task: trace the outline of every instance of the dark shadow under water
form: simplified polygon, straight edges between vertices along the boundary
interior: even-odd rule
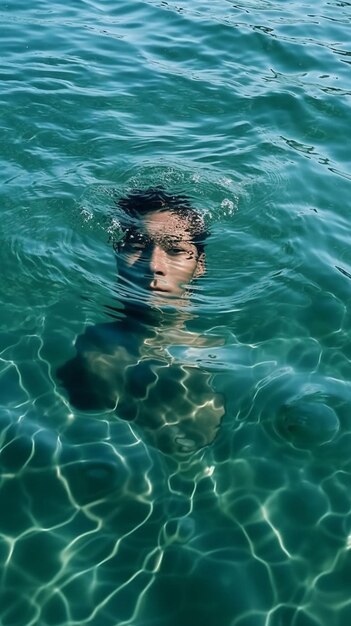
[[[197,364],[179,362],[170,352],[170,346],[198,346],[213,345],[215,338],[210,338],[188,331],[184,325],[190,315],[172,310],[166,311],[138,306],[129,306],[124,313],[123,317],[113,322],[91,326],[76,340],[76,356],[61,367],[57,373],[69,396],[69,400],[75,407],[86,411],[115,410],[118,417],[132,422],[152,444],[167,453],[191,453],[209,444],[215,439],[224,411],[223,397],[214,391],[212,385],[212,374]]]

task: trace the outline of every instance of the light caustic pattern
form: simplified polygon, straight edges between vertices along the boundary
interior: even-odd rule
[[[350,2],[339,0],[274,1],[166,0],[52,2],[11,0],[0,7],[2,137],[0,149],[1,168],[0,463],[0,622],[2,626],[344,626],[351,624],[350,578],[351,566],[351,395],[350,286],[351,268],[349,200]],[[206,273],[192,290],[193,331],[223,338],[222,344],[199,347],[167,339],[136,362],[124,363],[112,381],[109,407],[77,409],[57,378],[57,369],[74,357],[74,338],[105,322],[116,302],[116,262],[110,242],[121,235],[115,200],[131,190],[160,184],[171,193],[185,194],[204,215],[211,234],[206,245]],[[86,395],[104,389],[96,380],[86,387]]]
[[[270,381],[265,374],[269,362],[263,359],[250,368],[247,363],[247,348],[240,354],[246,378],[251,374],[251,396],[263,407],[259,423],[248,414],[243,386],[235,401],[243,410],[242,421],[223,422],[214,443],[189,454],[165,455],[140,437],[141,428],[116,416],[114,410],[93,413],[73,412],[55,385],[49,364],[43,357],[40,336],[30,335],[2,351],[1,389],[12,388],[20,402],[9,401],[1,416],[1,451],[0,526],[2,570],[2,625],[127,625],[192,623],[273,626],[284,623],[310,626],[322,623],[344,624],[351,608],[337,582],[348,573],[350,562],[349,542],[350,520],[348,460],[341,464],[345,436],[338,439],[338,427],[330,414],[323,442],[313,439],[313,426],[308,429],[309,416],[296,419],[289,403],[287,420],[273,426],[261,395],[270,388],[272,410],[290,395],[281,391],[292,377],[287,368]],[[341,416],[350,389],[332,380],[336,411]],[[189,359],[210,357],[222,371],[219,348],[188,350]],[[327,443],[328,436],[339,450],[338,469],[333,469],[334,450]],[[31,388],[41,380],[41,392],[33,403]],[[162,413],[164,405],[153,398],[154,410]],[[318,378],[308,387],[309,391],[318,392]],[[223,348],[222,359],[228,358],[228,345]],[[261,373],[258,379],[252,377],[255,368]],[[181,407],[182,398],[177,397],[175,407]]]

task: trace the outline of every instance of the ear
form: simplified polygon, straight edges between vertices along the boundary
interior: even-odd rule
[[[199,256],[197,260],[197,265],[193,276],[194,278],[198,278],[204,275],[206,271],[205,254],[203,251]]]

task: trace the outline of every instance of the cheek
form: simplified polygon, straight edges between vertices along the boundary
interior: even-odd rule
[[[174,263],[173,268],[174,273],[183,280],[190,281],[194,275],[196,268],[196,262],[191,260],[192,261],[181,261]]]

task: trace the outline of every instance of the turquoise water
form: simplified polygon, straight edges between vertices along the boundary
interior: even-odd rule
[[[351,572],[351,372],[350,295],[351,263],[349,215],[350,182],[351,2],[342,1],[161,1],[49,3],[33,0],[28,7],[17,0],[1,6],[1,249],[2,280],[0,385],[1,397],[1,477],[0,490],[1,626],[164,626],[345,626],[351,622],[350,580]],[[116,231],[114,198],[134,188],[158,184],[189,197],[202,212],[212,233],[207,245],[207,272],[195,288],[182,333],[175,339],[162,315],[148,327],[156,342],[146,353],[145,382],[156,354],[165,367],[151,405],[155,415],[167,409],[178,415],[184,399],[198,380],[223,399],[225,414],[215,441],[184,456],[165,452],[116,410],[84,410],[73,407],[55,372],[75,354],[75,341],[89,328],[103,328],[121,314],[112,241]],[[180,381],[170,406],[163,398],[174,377]],[[188,345],[191,332],[204,340],[200,345]]]

